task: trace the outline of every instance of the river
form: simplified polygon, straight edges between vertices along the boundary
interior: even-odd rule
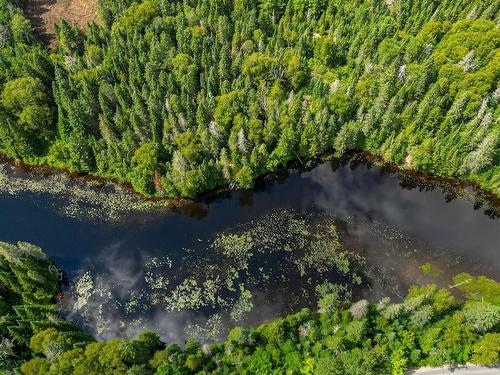
[[[165,340],[181,342],[190,335],[203,340],[219,339],[231,326],[257,324],[304,307],[315,307],[318,296],[317,285],[332,287],[328,282],[339,285],[339,294],[376,301],[387,294],[395,301],[414,283],[435,282],[442,286],[450,285],[453,275],[464,271],[500,279],[500,221],[494,204],[479,197],[472,188],[394,171],[358,155],[322,162],[313,167],[263,179],[254,190],[222,193],[201,201],[176,203],[174,208],[162,201],[145,201],[124,187],[91,179],[75,179],[60,172],[34,171],[0,163],[0,241],[26,241],[40,246],[65,273],[69,282],[63,287],[64,297],[59,303],[63,314],[99,339],[134,336],[144,328],[156,329]],[[432,271],[422,272],[419,266],[428,262]]]

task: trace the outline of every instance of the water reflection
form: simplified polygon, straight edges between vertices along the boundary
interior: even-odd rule
[[[469,187],[436,179],[422,179],[413,174],[397,173],[391,168],[379,167],[356,155],[323,163],[306,171],[268,176],[260,181],[254,191],[225,192],[200,201],[165,206],[155,200],[146,204],[129,191],[101,181],[88,183],[49,173],[42,175],[4,165],[0,171],[0,240],[13,242],[23,240],[41,246],[67,273],[72,283],[65,302],[71,308],[67,316],[104,339],[120,336],[132,336],[145,327],[157,329],[165,339],[181,341],[188,335],[215,337],[233,324],[255,324],[314,302],[314,284],[327,281],[348,283],[354,296],[365,296],[372,300],[388,294],[397,299],[411,283],[435,281],[444,285],[456,272],[467,271],[500,279],[500,221],[494,205]],[[309,259],[316,266],[326,259],[318,256],[305,258],[303,248],[288,253],[286,248],[299,242],[300,235],[271,246],[277,253],[254,248],[247,267],[236,267],[226,255],[215,252],[211,245],[221,233],[255,231],[255,225],[268,216],[275,225],[290,213],[308,228],[327,217],[338,233],[343,249],[360,257],[351,263],[362,281],[357,285],[352,274],[341,276],[342,261],[325,273],[317,267],[309,269],[302,276],[295,259]],[[173,294],[190,299],[198,292],[207,305],[173,309]],[[430,280],[417,269],[424,262],[429,262],[442,274],[438,280]],[[270,237],[269,233],[284,235],[288,224],[278,227],[270,225],[267,234],[253,235],[257,239]],[[216,281],[218,275],[230,276],[228,265],[233,265],[232,285]]]
[[[473,200],[461,198],[457,195],[446,194],[425,180],[418,185],[415,179],[401,177],[385,173],[381,170],[363,164],[357,165],[354,169],[334,166],[330,168],[326,163],[311,171],[304,174],[303,178],[312,180],[321,187],[319,194],[312,198],[312,203],[323,210],[340,215],[355,216],[378,221],[394,226],[416,238],[425,240],[431,247],[447,249],[456,256],[462,256],[476,263],[483,263],[494,273],[500,270],[500,231],[499,222],[491,215],[484,215],[476,209],[477,205]],[[402,184],[407,187],[412,180],[411,187],[420,189],[401,189]]]

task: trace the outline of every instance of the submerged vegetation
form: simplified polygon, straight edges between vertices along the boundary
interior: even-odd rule
[[[156,212],[162,213],[174,209],[178,206],[182,208],[184,202],[168,200],[147,200],[135,193],[128,187],[108,181],[93,179],[75,179],[59,171],[25,171],[0,160],[0,194],[15,196],[22,196],[26,193],[36,194],[35,204],[48,205],[64,216],[82,220],[103,221],[113,222],[118,221],[127,215],[132,214],[138,215]],[[39,198],[45,194],[44,200]]]
[[[23,11],[26,0],[0,0],[0,154],[28,164],[54,167],[129,182],[138,192],[151,197],[191,197],[222,186],[252,188],[256,179],[296,161],[303,165],[327,153],[344,154],[351,150],[364,150],[399,166],[436,175],[471,180],[500,196],[500,32],[500,2],[488,0],[135,0],[98,0],[99,20],[84,32],[64,21],[57,27],[57,47],[51,51],[40,43]],[[0,374],[36,375],[101,374],[147,375],[196,374],[403,374],[410,368],[470,362],[493,366],[500,361],[500,283],[488,277],[459,273],[443,289],[433,284],[414,286],[392,303],[387,297],[374,304],[358,297],[360,288],[394,280],[366,264],[365,258],[347,246],[341,226],[354,218],[280,210],[221,232],[207,240],[198,238],[200,248],[183,248],[166,256],[141,259],[146,265],[138,268],[133,257],[117,260],[119,243],[99,253],[104,265],[97,275],[88,270],[76,279],[68,295],[61,295],[61,273],[39,247],[26,243],[0,243]],[[164,207],[155,200],[142,201],[122,187],[91,179],[68,192],[68,175],[57,173],[25,180],[12,176],[10,166],[0,162],[0,191],[15,195],[28,190],[41,193],[69,194],[63,209],[66,215],[115,220],[125,213]],[[204,313],[207,321],[189,321],[190,338],[183,343],[163,343],[159,334],[148,330],[128,338],[104,340],[117,315],[127,317],[118,328],[144,327],[142,316],[155,307],[158,314]],[[272,298],[283,299],[282,316],[251,328],[246,316]],[[403,234],[373,219],[371,238],[402,239]],[[426,277],[451,277],[428,256],[420,269]],[[416,250],[413,244],[404,243],[402,257]],[[76,327],[95,326],[96,338]],[[71,305],[67,321],[58,310]],[[382,243],[384,257],[395,250]],[[288,292],[278,296],[269,295],[280,288]],[[175,330],[172,324],[165,324],[162,330]]]
[[[341,296],[341,287],[331,284],[323,284],[317,288],[320,295],[317,312],[306,308],[295,314],[248,329],[235,327],[224,342],[201,344],[190,338],[182,348],[174,344],[165,345],[154,332],[144,331],[138,338],[96,342],[59,317],[53,305],[57,291],[57,270],[39,248],[25,243],[15,245],[0,243],[0,306],[2,314],[0,329],[0,370],[4,373],[19,371],[24,375],[67,374],[211,374],[242,373],[261,374],[266,373],[339,374],[402,374],[409,368],[427,365],[434,366],[446,364],[470,362],[492,366],[499,361],[500,335],[500,307],[498,300],[498,283],[491,279],[462,274],[454,281],[464,282],[465,299],[456,298],[446,289],[439,289],[435,285],[413,286],[403,300],[393,303],[386,297],[377,304],[371,304],[364,300],[353,303]]]
[[[255,178],[290,162],[314,157],[331,150],[364,149],[404,166],[429,173],[473,180],[499,194],[500,186],[498,101],[500,97],[498,81],[500,75],[499,2],[484,0],[409,1],[259,0],[161,1],[99,0],[99,25],[92,24],[85,33],[63,21],[57,30],[57,50],[50,54],[33,35],[29,22],[9,0],[0,0],[0,152],[32,164],[46,164],[131,182],[135,189],[147,195],[170,196],[191,196],[222,185],[252,187]]]
[[[95,329],[96,337],[105,338],[115,330],[114,312],[118,313],[126,322],[120,321],[119,326],[144,325],[144,321],[137,316],[157,310],[166,315],[201,310],[208,316],[208,321],[204,324],[198,322],[186,328],[187,334],[202,340],[224,337],[229,327],[246,322],[250,312],[255,313],[256,304],[267,304],[269,310],[275,311],[273,303],[283,304],[287,312],[313,303],[316,298],[314,287],[332,280],[337,283],[343,297],[350,297],[354,289],[368,283],[369,270],[362,257],[344,248],[332,217],[323,214],[302,215],[292,210],[279,210],[219,233],[207,241],[197,241],[197,247],[181,249],[171,257],[154,257],[146,260],[143,272],[127,271],[129,264],[116,258],[110,248],[105,250],[109,258],[92,260],[102,271],[98,273],[86,272],[79,276],[72,286],[72,291],[65,304],[67,309],[76,313],[86,324]],[[268,290],[281,290],[291,284],[295,286],[286,296],[272,295]],[[121,269],[117,278],[114,270],[117,266]],[[127,290],[123,290],[124,283],[129,283]]]

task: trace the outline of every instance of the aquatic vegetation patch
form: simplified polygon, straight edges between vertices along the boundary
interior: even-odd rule
[[[24,194],[45,195],[46,199],[32,199],[36,204],[48,204],[62,215],[73,218],[97,221],[117,221],[126,214],[165,212],[172,207],[173,201],[165,200],[147,200],[135,193],[129,187],[109,181],[86,179],[81,178],[75,179],[64,173],[57,171],[52,171],[48,173],[40,173],[22,170],[5,162],[0,161],[0,194],[5,194],[13,196],[18,196]]]
[[[252,301],[252,294],[249,290],[245,290],[243,286],[241,286],[241,291],[239,299],[235,302],[230,312],[231,319],[235,322],[239,322],[243,320],[246,314],[253,310],[254,305]]]
[[[201,342],[213,342],[215,338],[221,337],[227,332],[227,328],[225,323],[221,314],[214,314],[202,324],[195,323],[188,325],[185,329],[185,331],[188,336],[200,341]]]
[[[186,278],[183,282],[174,289],[172,293],[165,298],[164,305],[168,310],[174,310],[191,309],[196,310],[205,306],[215,306],[217,300],[217,296],[221,284],[219,281],[220,279],[217,275],[215,278],[207,279],[200,283],[198,280],[193,277]]]
[[[94,275],[84,272],[71,287],[74,301],[68,298],[66,308],[73,312],[75,318],[87,323],[89,327],[95,327],[97,337],[107,337],[106,324],[114,323],[120,325],[145,317],[155,311],[192,314],[206,317],[185,325],[196,327],[198,331],[217,314],[224,323],[223,334],[230,327],[237,323],[245,324],[251,316],[258,296],[260,305],[267,304],[271,319],[276,316],[284,309],[288,311],[311,304],[315,299],[314,286],[324,282],[339,284],[344,295],[350,295],[351,289],[366,281],[362,257],[344,249],[333,217],[317,213],[305,215],[291,210],[277,210],[269,214],[218,233],[208,240],[199,241],[190,248],[182,249],[183,256],[173,258],[168,256],[148,258],[141,273],[125,277],[131,281],[127,291],[123,290],[121,280],[115,280],[115,272],[105,267],[114,267],[118,262],[106,258],[102,264],[95,260],[102,271]],[[275,290],[287,290],[287,293],[271,293]]]
[[[426,262],[419,266],[419,268],[423,273],[432,277],[439,277],[441,271],[431,264],[432,263]]]
[[[286,269],[288,263],[295,264],[301,276],[305,276],[308,269],[313,272],[322,273],[335,269],[346,275],[349,271],[349,259],[352,254],[343,250],[333,217],[319,214],[301,215],[291,210],[278,210],[261,218],[239,226],[235,229],[219,234],[215,239],[213,248],[220,254],[234,261],[237,269],[242,270],[250,267],[259,267],[262,271],[273,262],[280,259],[279,266]],[[256,252],[266,256],[256,256]]]
[[[314,269],[320,273],[327,272],[333,266],[341,273],[345,275],[350,271],[350,263],[348,258],[349,254],[342,250],[342,246],[339,241],[338,234],[334,225],[330,225],[325,227],[321,234],[315,234],[314,238],[310,243],[303,256],[295,261],[299,269],[301,276],[305,276],[307,271],[310,269]]]
[[[252,233],[233,234],[229,233],[222,233],[217,236],[212,245],[213,248],[221,251],[224,256],[235,260],[238,262],[237,266],[239,269],[243,269],[247,267],[250,258],[253,254],[250,250],[254,247],[254,243]]]
[[[145,274],[144,279],[147,284],[151,290],[162,290],[168,287],[170,282],[167,276],[163,273],[156,271],[159,269],[171,269],[173,264],[172,260],[167,256],[161,258],[155,257],[150,258],[145,265]]]
[[[93,290],[90,291],[88,276],[78,283],[88,287],[73,288],[77,302],[72,319],[83,322],[101,338],[111,338],[115,334],[124,334],[122,327],[127,327],[127,335],[136,332],[140,328],[166,324],[157,316],[174,314],[182,333],[177,336],[187,337],[187,327],[197,327],[197,337],[201,337],[207,325],[215,315],[222,321],[221,337],[235,324],[253,324],[314,304],[318,295],[333,294],[337,299],[325,303],[320,309],[325,309],[356,296],[364,297],[371,301],[389,292],[393,296],[404,296],[404,280],[411,278],[413,282],[421,283],[425,281],[418,267],[423,262],[415,254],[420,254],[434,264],[446,260],[442,253],[434,251],[393,227],[376,221],[365,222],[357,218],[345,217],[339,218],[323,212],[300,213],[293,210],[275,210],[261,217],[229,228],[208,238],[194,239],[190,247],[179,249],[177,253],[145,259],[143,269],[132,268],[129,275],[106,269],[117,265],[118,259],[95,260],[96,269],[103,269],[92,276]],[[362,242],[352,242],[352,236],[366,231],[370,247]],[[439,263],[440,269],[445,269],[440,277],[446,277],[453,268],[448,269]],[[426,315],[424,311],[417,314],[416,321]],[[159,333],[169,337],[169,328]],[[127,280],[127,287],[123,289],[123,279]],[[79,288],[86,292],[78,294]]]

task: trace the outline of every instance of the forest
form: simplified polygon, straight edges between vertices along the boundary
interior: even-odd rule
[[[63,21],[57,28],[57,49],[51,50],[38,41],[23,13],[23,1],[0,0],[0,153],[33,165],[47,165],[130,182],[136,190],[147,196],[192,196],[222,186],[251,188],[256,178],[296,161],[301,163],[333,151],[366,150],[400,166],[435,175],[467,179],[500,196],[500,128],[499,119],[500,33],[500,5],[499,1],[434,0],[143,0],[99,0],[99,23],[90,25],[86,33]]]
[[[251,328],[236,327],[231,330],[225,342],[201,344],[189,338],[183,346],[163,343],[157,334],[151,331],[144,331],[135,339],[119,339],[103,342],[96,342],[58,314],[55,304],[59,289],[57,269],[39,247],[22,242],[12,244],[0,242],[0,366],[0,373],[12,373],[29,375],[90,374],[164,375],[171,374],[325,374],[354,375],[385,374],[402,375],[410,368],[470,362],[486,365],[495,365],[500,359],[500,283],[483,276],[476,277],[463,273],[453,278],[460,296],[451,295],[450,289],[428,285],[411,287],[406,297],[393,304],[387,297],[372,305],[363,299],[353,303],[340,297],[339,289],[333,284],[324,284],[318,288],[319,301],[316,308],[305,308],[295,314]],[[427,273],[428,264],[421,267]]]
[[[25,12],[28,0],[0,0],[0,156],[27,164],[59,168],[82,175],[94,175],[131,184],[136,191],[148,197],[196,197],[205,192],[224,187],[250,189],[259,177],[296,165],[305,165],[327,155],[364,151],[400,167],[433,175],[470,181],[500,197],[500,32],[500,0],[98,0],[98,20],[83,31],[63,20],[56,28],[57,42],[51,46],[42,44]],[[344,297],[338,284],[326,283],[317,286],[318,303],[255,327],[234,327],[224,341],[169,343],[161,340],[159,333],[147,330],[133,338],[98,341],[61,315],[59,307],[64,276],[42,249],[27,242],[0,243],[0,374],[53,375],[285,374],[398,375],[419,367],[469,363],[491,366],[500,363],[500,283],[487,277],[462,273],[455,275],[448,286],[416,285],[395,301],[385,298],[377,302]],[[233,235],[223,243],[247,267]],[[334,260],[329,253],[324,258],[309,258],[311,263]],[[423,264],[421,270],[432,274],[431,264]]]

